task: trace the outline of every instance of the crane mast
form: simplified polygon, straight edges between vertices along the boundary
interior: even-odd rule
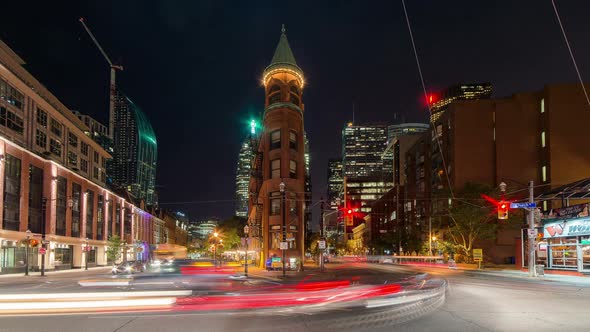
[[[114,140],[114,130],[115,108],[116,80],[116,70],[123,71],[123,66],[119,65],[114,65],[104,50],[98,42],[93,34],[86,24],[84,18],[80,18],[79,20],[82,25],[109,65],[110,67],[110,82],[109,105],[109,137],[112,143]]]

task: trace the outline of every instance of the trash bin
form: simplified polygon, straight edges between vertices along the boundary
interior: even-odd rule
[[[536,275],[539,276],[544,276],[544,265],[535,265]]]

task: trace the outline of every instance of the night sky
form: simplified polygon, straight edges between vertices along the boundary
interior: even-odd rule
[[[327,159],[341,156],[341,129],[351,118],[354,103],[356,123],[380,122],[409,121],[427,121],[422,90],[400,1],[190,1],[105,0],[98,1],[11,1],[1,4],[0,37],[27,62],[26,68],[68,107],[90,115],[107,124],[109,68],[78,21],[82,16],[114,62],[124,65],[125,71],[118,75],[118,86],[147,113],[157,135],[159,152],[157,181],[161,205],[183,210],[198,220],[213,216],[224,218],[233,214],[235,170],[240,141],[247,135],[249,117],[263,111],[263,89],[260,82],[262,72],[269,63],[279,39],[281,24],[286,24],[288,38],[297,61],[306,74],[307,84],[304,93],[306,131],[311,142],[314,201],[326,193]],[[509,1],[408,1],[407,5],[427,87],[432,92],[458,82],[493,82],[496,97],[508,96],[514,92],[536,90],[548,83],[576,82],[577,78],[549,0]],[[590,80],[589,10],[588,1],[561,1],[558,7],[583,77]]]

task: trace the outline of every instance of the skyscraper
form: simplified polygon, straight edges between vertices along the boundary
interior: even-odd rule
[[[435,122],[445,111],[450,103],[457,100],[465,100],[488,99],[491,97],[492,91],[492,87],[491,83],[473,83],[471,84],[459,84],[449,87],[439,96],[430,96],[428,102],[430,103],[431,117],[431,122]]]
[[[248,213],[249,190],[250,172],[251,168],[252,152],[250,138],[247,138],[242,144],[240,150],[237,163],[236,176],[236,191],[235,196],[236,202],[235,211],[235,215],[241,217],[247,217]]]
[[[130,193],[134,199],[145,201],[146,205],[151,206],[157,204],[155,192],[155,185],[157,154],[157,143],[156,136],[150,123],[145,114],[123,93],[118,91],[115,102],[115,125],[113,150],[113,159],[110,165],[109,173],[112,177],[113,187]]]
[[[392,159],[385,156],[387,144],[387,125],[354,125],[350,123],[342,130],[343,152],[342,166],[344,178],[344,196],[346,206],[354,208],[364,213],[371,212],[370,204],[384,194],[393,186],[392,175],[393,170]]]
[[[338,208],[337,200],[343,198],[343,182],[342,163],[342,159],[330,159],[328,162],[328,194],[327,196],[329,207],[334,210]]]

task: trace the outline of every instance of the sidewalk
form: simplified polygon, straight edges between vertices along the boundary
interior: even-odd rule
[[[588,286],[590,286],[590,277],[555,273],[545,270],[545,275],[532,278],[529,275],[527,270],[521,270],[514,265],[494,265],[481,268],[483,269],[478,269],[476,264],[457,264],[456,268],[451,268],[446,264],[399,264],[399,266],[405,266],[423,268],[427,268],[429,267],[442,269],[466,271],[483,274],[507,277],[523,278],[523,279],[544,281],[557,282],[562,282]],[[554,271],[558,273],[562,271]]]
[[[77,273],[75,272],[82,273],[93,273],[102,272],[104,273],[111,270],[113,268],[109,266],[104,266],[100,267],[89,267],[88,270],[82,269],[56,270],[52,270],[44,272],[46,276],[60,275],[64,274]],[[9,278],[17,278],[24,277],[24,272],[19,273],[0,274],[0,279]],[[29,276],[41,276],[41,272],[29,272]]]

